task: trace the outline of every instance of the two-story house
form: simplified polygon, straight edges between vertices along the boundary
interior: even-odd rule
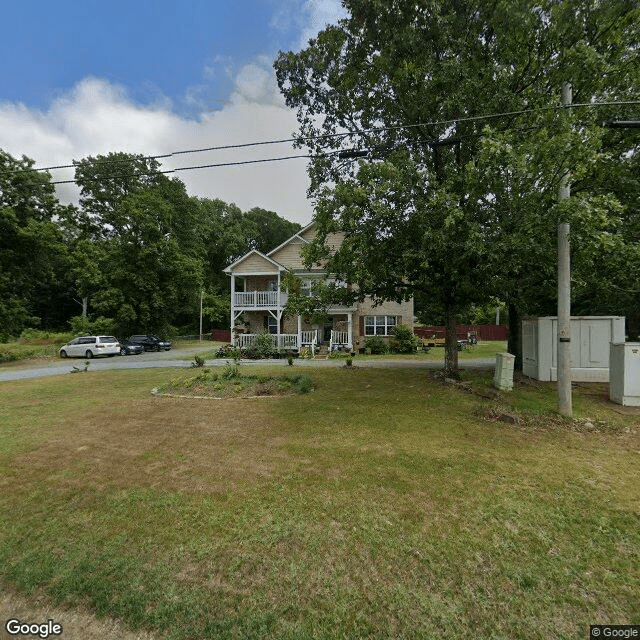
[[[394,326],[401,324],[413,327],[414,308],[412,299],[402,303],[388,302],[375,306],[372,300],[368,298],[351,306],[336,306],[328,309],[324,323],[314,323],[312,318],[298,316],[286,317],[283,310],[288,298],[287,292],[283,287],[283,275],[290,270],[310,289],[316,278],[330,279],[332,275],[325,272],[321,267],[310,269],[304,266],[300,250],[315,237],[315,224],[311,223],[265,255],[257,250],[251,251],[224,269],[231,279],[231,329],[233,345],[241,348],[251,345],[261,331],[273,334],[274,345],[281,349],[295,351],[306,345],[314,351],[320,345],[326,345],[329,350],[338,348],[352,350],[362,347],[366,338],[370,336],[390,337]],[[329,246],[338,247],[341,240],[339,233],[329,238]]]

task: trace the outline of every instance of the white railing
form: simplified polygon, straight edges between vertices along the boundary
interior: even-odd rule
[[[251,291],[249,292],[234,292],[233,304],[237,308],[277,308],[279,303],[281,307],[286,303],[288,296],[285,292],[281,292],[278,298],[278,291]]]
[[[317,344],[317,330],[313,330],[309,331],[301,331],[301,341],[302,345],[313,345]]]
[[[332,330],[331,333],[329,348],[331,352],[335,347],[350,347],[351,343],[349,339],[349,331],[336,331]]]
[[[278,348],[285,350],[298,349],[298,334],[280,334],[279,339]],[[274,335],[273,338],[277,338],[279,337]]]
[[[298,334],[282,334],[278,336],[274,334],[269,334],[274,348],[282,350],[293,350],[298,349]],[[240,334],[234,338],[234,346],[240,349],[245,349],[255,345],[257,341],[257,334]]]
[[[240,334],[235,337],[234,342],[234,346],[240,349],[244,349],[251,346],[255,344],[257,339],[257,334]]]

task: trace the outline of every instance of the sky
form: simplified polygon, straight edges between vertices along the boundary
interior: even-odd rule
[[[0,148],[18,158],[26,154],[40,167],[71,164],[74,159],[117,151],[152,155],[226,145],[290,138],[297,127],[295,113],[287,108],[277,86],[272,65],[279,51],[298,51],[322,29],[345,15],[339,0],[187,0],[181,4],[164,0],[57,0],[3,3],[0,43]],[[275,212],[287,219],[305,224],[312,220],[312,207],[306,196],[308,184],[305,158],[268,163],[183,171],[174,174],[184,182],[190,195],[221,199],[245,210],[258,206]],[[238,149],[183,154],[161,161],[164,169],[303,154],[286,143]],[[61,202],[77,202],[78,188],[69,184],[56,186]],[[73,169],[51,170],[53,181],[73,179]]]

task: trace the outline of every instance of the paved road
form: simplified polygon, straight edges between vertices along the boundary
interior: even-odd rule
[[[119,369],[169,368],[183,368],[191,366],[194,354],[203,351],[202,347],[189,347],[165,352],[148,352],[135,356],[115,356],[111,358],[95,358],[90,361],[89,370],[96,371]],[[0,381],[6,381],[69,374],[74,366],[83,367],[86,359],[78,358],[64,360],[54,360],[46,362],[10,363],[0,366]],[[410,359],[368,360],[360,356],[356,362],[357,366],[385,368],[406,367],[437,369],[443,367],[443,362]],[[296,359],[295,367],[335,367],[344,365],[344,360],[316,360]],[[460,360],[460,368],[493,367],[496,359],[474,359],[472,360]],[[242,365],[262,365],[267,364],[287,366],[286,358],[276,360],[243,360]],[[206,361],[206,366],[224,366],[229,359],[211,359]]]

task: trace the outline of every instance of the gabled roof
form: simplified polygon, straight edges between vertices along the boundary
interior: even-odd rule
[[[259,251],[254,249],[249,252],[228,266],[223,270],[225,273],[229,274],[239,265],[253,255],[255,255],[274,265],[279,271],[286,270],[284,266],[279,263],[271,258],[263,254]]]
[[[267,255],[270,256],[275,253],[283,247],[290,243],[295,239],[302,241],[302,243],[308,244],[310,242],[302,237],[301,233],[302,234],[315,225],[315,221],[313,221],[286,240],[277,247],[270,251],[269,251]]]

